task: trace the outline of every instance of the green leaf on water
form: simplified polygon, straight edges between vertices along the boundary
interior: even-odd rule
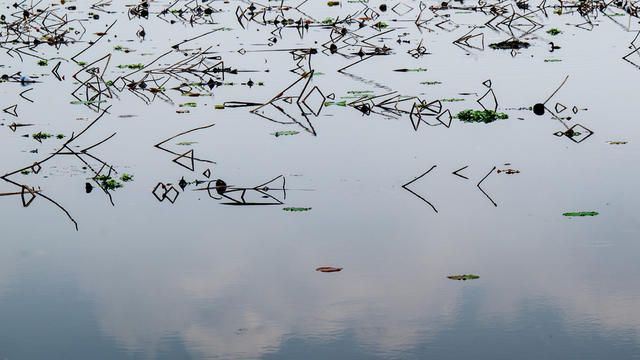
[[[300,133],[297,131],[277,131],[277,132],[270,134],[277,137],[281,136],[285,136],[296,135]]]
[[[555,28],[553,28],[548,30],[547,29],[547,33],[553,36],[554,36],[558,35],[562,33],[563,32]]]
[[[599,214],[598,212],[592,211],[586,211],[582,212],[569,212],[563,213],[563,216],[572,217],[581,216],[579,217],[588,216],[595,216]]]
[[[33,139],[38,140],[42,140],[47,139],[52,137],[54,135],[50,134],[41,132],[37,132],[39,133],[32,134]]]
[[[492,110],[464,110],[455,115],[458,119],[464,122],[475,122],[490,123],[495,121],[498,119],[507,119],[508,115],[504,113],[498,113]]]
[[[114,190],[123,186],[121,183],[111,178],[110,176],[106,175],[100,175],[95,177],[95,179],[99,182],[101,187],[106,190]]]
[[[312,209],[311,207],[307,208],[303,207],[287,207],[282,209],[285,211],[294,212],[301,212],[308,211]]]

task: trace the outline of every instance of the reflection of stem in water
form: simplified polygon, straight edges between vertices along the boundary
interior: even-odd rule
[[[401,186],[403,188],[422,200],[432,207],[431,208],[437,213],[438,212],[436,208],[427,200],[410,189],[408,187],[410,184],[418,180],[426,175],[434,169],[437,165],[433,165],[431,168],[419,176]]]
[[[497,205],[493,200],[480,186],[483,181],[491,174],[496,170],[496,169],[495,165],[490,171],[490,172],[485,175],[478,183],[477,186],[484,195],[492,202],[495,207],[497,207]]]

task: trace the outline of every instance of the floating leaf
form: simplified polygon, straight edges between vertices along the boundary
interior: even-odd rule
[[[133,181],[133,179],[134,175],[124,173],[120,178],[121,181],[126,182]]]
[[[300,133],[297,131],[279,131],[271,134],[277,137],[281,136],[285,136],[296,135]]]
[[[527,48],[531,45],[527,42],[516,40],[506,40],[498,43],[494,43],[489,45],[492,49],[516,49]]]
[[[139,64],[127,64],[119,65],[116,67],[123,69],[140,69],[144,68],[144,65],[141,63],[137,63]]]
[[[111,178],[110,176],[106,175],[100,175],[95,177],[95,178],[100,184],[103,189],[108,190],[114,190],[123,186],[121,183]]]
[[[32,134],[33,139],[40,141],[41,140],[50,138],[54,135],[50,134],[41,132],[39,132],[35,134]]]
[[[197,103],[191,102],[187,103],[181,104],[179,104],[179,107],[197,107]]]
[[[553,36],[554,36],[558,35],[562,33],[563,32],[555,28],[553,28],[548,30],[547,29],[547,33]]]
[[[316,271],[323,272],[338,272],[342,270],[344,268],[332,267],[320,267],[316,268]]]
[[[599,214],[598,212],[592,211],[585,211],[583,212],[568,212],[561,214],[564,216],[570,217],[574,217],[581,216],[579,217],[588,216],[595,216]]]
[[[497,173],[513,174],[517,174],[521,172],[519,170],[511,169],[506,169],[504,170],[497,170]]]
[[[465,280],[463,281],[469,280],[478,279],[479,277],[480,276],[469,274],[465,274],[461,275],[457,275],[451,276],[446,277],[453,280]]]
[[[455,115],[458,119],[464,122],[476,122],[490,123],[495,121],[498,119],[507,119],[508,115],[504,113],[497,113],[492,110],[464,110]]]

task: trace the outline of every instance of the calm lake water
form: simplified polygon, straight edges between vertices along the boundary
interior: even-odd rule
[[[453,2],[444,10],[439,2],[325,2],[167,1],[147,4],[112,2],[2,2],[1,103],[0,208],[2,212],[0,263],[0,359],[640,359],[639,192],[638,94],[640,54],[623,57],[640,47],[638,19],[613,3],[602,11],[553,2],[521,9],[513,2],[492,3],[470,12],[479,3]],[[491,123],[466,123],[450,116],[484,107],[509,116]],[[531,45],[514,51],[489,46],[514,37]],[[452,280],[447,276],[477,274],[478,280]],[[569,212],[598,212],[596,216],[562,216]],[[340,267],[341,272],[316,272],[320,266]],[[539,102],[546,106],[543,116],[530,111]]]

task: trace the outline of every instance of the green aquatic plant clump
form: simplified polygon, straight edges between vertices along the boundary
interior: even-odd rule
[[[133,181],[133,179],[134,175],[124,173],[120,178],[121,181],[126,182]]]
[[[592,211],[585,211],[583,212],[569,212],[563,213],[563,216],[571,217],[575,217],[580,216],[578,217],[591,216],[595,216],[599,214],[598,212]]]
[[[123,186],[121,183],[113,179],[108,175],[100,175],[94,178],[99,182],[101,187],[106,190],[114,190]]]
[[[50,134],[41,132],[37,132],[39,133],[32,134],[32,138],[39,141],[42,140],[47,139],[52,137],[54,135]]]
[[[479,122],[486,123],[490,123],[495,121],[498,119],[508,119],[508,115],[504,113],[498,113],[492,110],[469,110],[464,110],[458,113],[456,116],[458,119],[464,122],[473,122],[477,123]]]
[[[507,40],[497,43],[490,44],[489,47],[496,50],[506,50],[527,48],[531,45],[527,42],[518,40],[514,39],[515,40]]]
[[[558,35],[562,33],[563,32],[555,28],[552,28],[546,31],[546,32],[551,35],[554,36]]]
[[[294,212],[302,212],[311,210],[313,208],[295,207],[287,207],[282,209],[285,211]]]

